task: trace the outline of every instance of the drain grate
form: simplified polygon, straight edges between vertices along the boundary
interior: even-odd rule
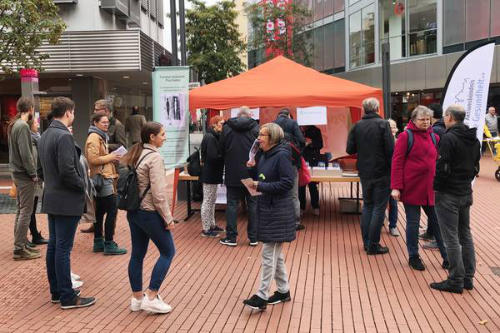
[[[494,274],[498,276],[500,276],[500,267],[494,267],[490,266],[490,268],[493,273]]]

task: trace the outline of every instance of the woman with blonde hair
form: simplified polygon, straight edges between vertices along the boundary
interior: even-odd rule
[[[294,171],[291,159],[291,153],[289,144],[283,142],[284,133],[279,125],[269,122],[261,127],[258,138],[261,153],[256,162],[251,161],[247,162],[247,166],[252,168],[252,172],[254,177],[253,188],[263,194],[258,196],[257,213],[257,240],[263,243],[262,252],[261,281],[258,292],[243,303],[253,309],[265,310],[268,304],[275,304],[291,300],[289,283],[282,251],[283,243],[292,241],[296,239],[295,214],[291,191],[294,181]],[[270,286],[273,279],[276,281],[277,291],[269,298],[269,292]]]

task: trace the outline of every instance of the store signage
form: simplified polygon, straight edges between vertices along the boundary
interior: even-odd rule
[[[185,164],[189,154],[189,67],[185,66],[176,67],[170,66],[168,67],[155,67],[152,77],[153,87],[153,119],[163,125],[166,132],[167,140],[160,150],[165,162],[166,169],[181,167]]]
[[[477,136],[480,142],[482,142],[489,88],[491,74],[493,62],[495,43],[490,42],[469,50],[457,61],[449,75],[444,90],[444,97],[442,104],[443,110],[453,104],[458,104],[464,107],[466,113],[465,124],[472,128],[477,128]]]

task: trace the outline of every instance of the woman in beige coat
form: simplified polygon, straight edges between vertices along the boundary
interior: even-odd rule
[[[96,190],[95,205],[95,215],[96,219],[94,231],[94,241],[93,252],[104,252],[105,255],[119,255],[127,253],[126,249],[118,247],[117,243],[113,240],[115,228],[117,211],[117,202],[115,181],[118,177],[114,163],[115,161],[119,161],[120,156],[114,153],[109,153],[108,148],[108,138],[109,118],[103,113],[95,113],[92,117],[92,124],[89,129],[89,134],[85,146],[85,153],[90,169],[90,176],[94,184]],[[104,239],[103,236],[103,226],[104,214],[106,218],[104,225]]]
[[[172,310],[171,306],[164,302],[158,293],[161,285],[168,271],[175,252],[175,248],[171,231],[174,227],[174,220],[170,212],[168,203],[167,182],[163,158],[159,152],[160,148],[166,140],[166,135],[162,125],[156,122],[148,122],[141,129],[141,142],[134,145],[122,161],[130,167],[136,168],[139,192],[141,201],[138,211],[127,211],[127,218],[130,226],[132,246],[132,251],[128,269],[129,278],[132,290],[131,307],[132,312],[142,310],[155,313],[167,313]],[[143,295],[142,280],[143,261],[147,251],[150,238],[161,253],[152,272],[149,287]]]

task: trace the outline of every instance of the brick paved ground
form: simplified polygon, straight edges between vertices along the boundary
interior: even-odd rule
[[[305,216],[306,230],[299,233],[297,241],[285,246],[286,262],[289,273],[293,301],[282,305],[271,306],[261,314],[243,307],[242,301],[255,291],[259,283],[260,247],[250,248],[245,237],[240,237],[237,249],[220,246],[217,240],[201,238],[199,214],[179,225],[175,231],[177,254],[160,294],[175,308],[171,314],[160,316],[129,312],[129,285],[127,275],[128,256],[110,257],[91,253],[92,236],[78,233],[72,256],[72,267],[85,281],[81,294],[97,296],[96,306],[85,309],[64,311],[50,303],[43,259],[26,262],[14,262],[11,257],[13,215],[0,215],[0,328],[0,332],[154,332],[285,332],[375,332],[451,332],[500,331],[500,278],[492,272],[500,264],[500,204],[500,185],[493,176],[496,165],[486,158],[482,163],[481,175],[475,186],[475,203],[472,210],[472,227],[476,243],[478,266],[474,290],[461,295],[447,294],[429,290],[428,283],[446,277],[437,251],[420,251],[428,270],[419,273],[408,268],[404,237],[394,238],[389,236],[385,226],[382,241],[392,250],[388,256],[367,257],[362,249],[357,216],[338,214],[338,202],[332,198],[348,195],[348,186],[322,186],[321,218]],[[116,240],[130,250],[129,232],[124,215],[120,212],[116,233]],[[157,250],[152,245],[145,264],[146,281],[157,256]],[[401,234],[405,229],[404,214],[401,208],[398,225]],[[179,206],[176,212],[178,219],[185,216],[184,206]],[[39,215],[40,224],[46,235],[46,217]],[[217,213],[217,219],[222,225],[223,213]],[[242,219],[239,225],[240,230],[245,230]]]

